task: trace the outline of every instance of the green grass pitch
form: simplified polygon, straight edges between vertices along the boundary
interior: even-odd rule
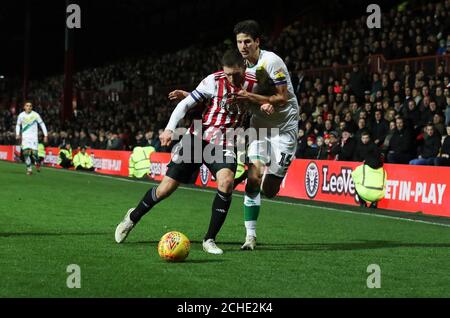
[[[0,162],[0,297],[208,297],[302,298],[307,297],[450,297],[450,227],[375,216],[362,213],[342,213],[317,206],[307,206],[294,203],[263,201],[258,228],[258,245],[256,251],[240,251],[245,232],[243,225],[243,197],[239,194],[235,196],[227,219],[217,239],[218,246],[224,248],[224,255],[209,255],[202,251],[201,242],[209,221],[213,192],[181,188],[170,198],[156,206],[133,231],[123,245],[114,242],[114,229],[129,207],[134,206],[150,186],[150,182],[133,182],[129,180],[46,168],[42,172],[27,176],[23,165]],[[161,236],[169,230],[177,230],[186,234],[192,242],[190,255],[184,263],[167,263],[161,260],[157,252],[157,243]],[[69,264],[78,264],[81,270],[81,289],[69,289],[66,285]],[[381,270],[381,289],[367,288],[367,267],[371,264],[378,264]]]

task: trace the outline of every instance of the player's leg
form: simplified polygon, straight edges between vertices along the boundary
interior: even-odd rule
[[[32,174],[32,160],[31,156],[32,154],[32,150],[30,149],[24,149],[23,148],[22,153],[23,151],[24,161],[26,165],[27,170],[27,174],[30,175]]]
[[[32,151],[32,155],[35,167],[36,167],[37,172],[41,172],[40,171],[41,162],[38,154],[38,150],[33,149]]]
[[[172,160],[168,165],[168,169],[166,175],[158,186],[149,190],[135,208],[129,209],[122,222],[117,226],[115,236],[116,242],[120,243],[124,241],[133,227],[137,224],[142,217],[146,214],[158,203],[172,194],[178,187],[180,183],[188,183],[194,171],[198,170],[200,165],[193,162],[192,157],[190,162],[175,162]],[[183,147],[180,142],[175,148],[177,153],[173,156],[179,157],[183,152]]]
[[[275,197],[279,192],[282,182],[295,155],[297,143],[295,130],[284,132],[271,138],[270,140],[271,160],[270,165],[264,178],[261,187],[264,195],[269,198]]]
[[[247,176],[247,182],[245,190],[244,203],[244,222],[246,230],[246,239],[241,249],[248,250],[253,250],[256,245],[256,226],[260,211],[261,201],[261,197],[260,192],[262,180],[266,166],[270,159],[268,146],[267,142],[256,140],[251,142],[248,148],[248,157],[250,162],[248,167]]]
[[[206,252],[214,254],[223,254],[222,250],[218,248],[215,244],[216,237],[223,225],[229,210],[231,204],[234,179],[234,173],[231,169],[225,168],[217,172],[216,176],[218,184],[218,188],[212,204],[211,215],[209,226],[208,230],[204,238],[203,247]]]
[[[149,212],[155,205],[172,194],[178,187],[180,183],[169,176],[165,176],[160,184],[156,187],[151,188],[144,196],[135,208],[129,209],[125,216],[123,220],[117,227],[115,233],[115,239],[117,243],[122,243],[126,238],[130,232],[143,216]]]
[[[260,213],[261,199],[260,189],[265,168],[265,163],[255,159],[253,162],[249,164],[248,171],[246,189],[245,187],[244,206],[244,222],[246,230],[246,240],[241,248],[245,250],[249,249],[252,250],[256,247],[256,227],[258,218]]]
[[[220,162],[214,162],[210,164],[204,162],[216,178],[217,184],[217,192],[213,201],[211,211],[211,216],[208,230],[204,238],[203,245],[204,252],[205,251],[212,254],[221,254],[224,252],[219,248],[215,244],[216,237],[222,227],[228,213],[232,199],[232,194],[234,183],[234,178],[237,166],[235,150],[230,149],[226,150],[219,147],[215,151],[221,151],[223,155]]]

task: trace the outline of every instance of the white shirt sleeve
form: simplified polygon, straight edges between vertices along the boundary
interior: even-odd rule
[[[191,95],[194,100],[199,103],[203,102],[211,98],[213,98],[215,91],[215,78],[214,74],[210,75],[204,79],[202,81],[197,87],[194,91],[192,91],[190,95]]]
[[[165,129],[168,130],[174,131],[175,130],[177,126],[179,121],[185,116],[188,110],[192,108],[197,104],[196,100],[191,96],[193,95],[188,96],[178,103],[176,107],[172,113],[168,123]]]
[[[40,126],[43,132],[44,136],[47,136],[48,134],[45,123],[43,121],[40,115],[38,113],[37,117],[38,123]]]
[[[189,96],[188,96],[180,102],[172,113],[169,122],[166,127],[166,130],[174,131],[177,127],[178,123],[186,114],[188,110],[192,108],[196,105],[200,103],[204,102],[213,97],[215,89],[215,82],[214,75],[212,74],[207,77],[199,84],[195,90],[191,92]]]
[[[17,119],[16,130],[16,136],[20,136],[22,121],[22,117],[20,113]]]
[[[278,56],[276,54],[272,53],[268,58],[266,64],[266,69],[270,77],[273,81],[276,86],[281,85],[287,85],[287,80],[288,70],[285,64],[282,59]]]

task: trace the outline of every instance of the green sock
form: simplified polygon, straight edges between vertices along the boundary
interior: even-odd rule
[[[244,200],[244,218],[247,236],[252,236],[256,237],[256,225],[260,210],[261,201],[259,192],[254,193],[246,193]]]

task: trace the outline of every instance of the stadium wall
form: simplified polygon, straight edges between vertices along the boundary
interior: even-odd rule
[[[385,198],[379,204],[379,208],[409,212],[420,212],[432,215],[450,217],[450,168],[445,167],[397,165],[385,164],[388,179]],[[282,184],[279,196],[350,205],[358,205],[355,196],[355,190],[351,175],[352,170],[361,163],[354,162],[320,161],[297,159],[292,162],[287,175]],[[128,162],[131,151],[88,150],[93,157],[97,173],[122,176],[128,176]],[[170,153],[151,153],[151,177],[156,181],[161,181],[167,170],[167,165],[170,160]],[[20,146],[0,146],[0,160],[15,161],[20,161]],[[217,187],[216,183],[206,167],[202,166],[195,184],[200,187]],[[59,149],[47,147],[44,165],[60,168],[57,163]],[[244,191],[244,183],[236,188],[240,191]]]

